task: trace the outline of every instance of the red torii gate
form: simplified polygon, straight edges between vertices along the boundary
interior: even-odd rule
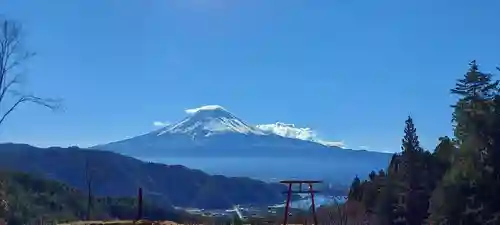
[[[317,184],[322,183],[322,181],[316,180],[283,180],[279,182],[288,185],[288,187],[287,196],[285,207],[284,217],[283,224],[286,225],[288,220],[289,214],[289,209],[290,201],[292,193],[295,194],[310,194],[311,198],[313,219],[314,219],[314,224],[317,225],[318,223],[316,213],[314,197],[314,194],[320,192],[318,191],[313,190],[313,184]],[[299,184],[299,190],[297,191],[292,190],[293,183],[294,184]],[[308,186],[309,191],[303,191],[302,188],[302,184],[307,184]]]

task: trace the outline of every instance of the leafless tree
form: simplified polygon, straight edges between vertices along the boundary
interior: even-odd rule
[[[36,95],[21,92],[19,88],[21,84],[21,67],[24,63],[35,55],[35,54],[24,49],[22,35],[22,28],[19,23],[6,19],[0,16],[0,125],[2,125],[7,117],[18,107],[22,104],[27,103],[33,103],[52,109],[56,109],[60,108],[60,100],[36,97]],[[0,213],[4,213],[9,210],[7,209],[8,203],[5,198],[4,187],[6,185],[4,180],[0,180],[0,209]]]
[[[92,189],[94,178],[94,174],[95,170],[94,169],[91,165],[89,161],[88,156],[84,156],[85,158],[85,181],[87,189],[87,208],[86,219],[88,222],[91,218],[91,213],[93,200]]]
[[[47,98],[42,98],[35,95],[22,92],[18,87],[22,84],[21,74],[22,76],[21,66],[35,55],[34,53],[26,50],[23,45],[23,36],[22,27],[19,23],[0,17],[0,107],[0,125],[2,125],[6,118],[20,105],[26,103],[32,103],[46,107],[53,110],[60,108],[60,100]]]

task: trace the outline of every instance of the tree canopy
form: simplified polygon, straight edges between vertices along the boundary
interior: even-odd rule
[[[493,74],[481,71],[477,62],[472,60],[467,71],[455,84],[450,93],[458,98],[453,105],[452,124],[454,132],[454,138],[446,137],[439,138],[439,143],[432,153],[421,148],[416,129],[412,116],[405,121],[404,134],[401,147],[402,151],[394,155],[386,171],[377,174],[371,173],[368,180],[362,181],[354,180],[349,197],[349,201],[360,201],[376,219],[376,224],[456,224],[472,225],[487,224],[500,224],[500,165],[500,104],[499,81],[493,79]]]

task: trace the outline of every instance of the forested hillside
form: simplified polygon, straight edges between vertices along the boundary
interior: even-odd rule
[[[139,187],[144,189],[144,198],[163,206],[171,206],[209,208],[231,208],[235,204],[260,204],[265,205],[281,202],[284,198],[282,192],[286,187],[280,184],[271,184],[247,178],[232,178],[216,175],[212,176],[201,171],[191,169],[178,165],[168,165],[144,162],[137,159],[115,153],[104,151],[73,148],[37,148],[29,145],[19,144],[0,144],[0,169],[5,169],[35,174],[63,182],[86,192],[90,184],[93,195],[98,196],[125,197],[136,196]]]
[[[387,171],[371,172],[367,181],[362,181],[358,178],[354,178],[349,195],[349,202],[361,202],[372,220],[371,224],[385,225],[390,224],[437,224],[464,225],[500,224],[500,99],[499,82],[493,79],[491,74],[480,71],[476,62],[472,61],[467,73],[458,81],[450,93],[459,99],[453,105],[452,125],[454,130],[454,137],[441,137],[440,142],[432,152],[422,149],[413,120],[410,116],[406,121],[402,143],[402,152],[393,156]]]
[[[10,225],[33,223],[42,221],[47,222],[56,222],[71,221],[85,219],[112,219],[116,218],[123,219],[134,219],[137,214],[137,203],[135,198],[93,198],[91,202],[91,208],[87,207],[88,199],[85,193],[62,183],[41,178],[31,175],[17,172],[1,171],[0,176],[2,183],[2,191],[3,199],[7,200],[2,202],[0,210],[0,218],[5,218]],[[169,220],[178,220],[181,214],[170,208],[158,207],[146,202],[143,207],[145,218]]]

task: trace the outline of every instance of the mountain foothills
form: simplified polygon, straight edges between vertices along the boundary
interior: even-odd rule
[[[4,200],[1,205],[0,212],[0,218],[6,219],[10,225],[25,224],[32,224],[41,222],[48,223],[53,223],[67,221],[73,221],[88,218],[103,220],[117,218],[128,219],[132,220],[136,214],[137,203],[135,198],[94,198],[90,213],[88,213],[86,194],[74,188],[62,183],[40,178],[29,174],[3,170],[0,174],[0,180],[2,180]],[[179,221],[183,214],[171,208],[159,207],[149,203],[145,203],[143,207],[145,217],[151,219],[167,219],[175,221]]]
[[[455,138],[442,137],[433,153],[423,150],[419,142],[414,123],[412,118],[407,119],[402,142],[402,152],[393,156],[387,171],[371,172],[368,180],[362,181],[356,177],[351,186],[348,202],[361,202],[372,222],[369,224],[409,224],[413,225],[422,224],[456,224],[479,225],[487,224],[496,225],[500,223],[500,99],[499,82],[492,79],[492,75],[480,71],[477,64],[473,60],[469,70],[462,79],[457,80],[455,87],[450,92],[459,98],[453,106],[453,125]]]
[[[96,196],[123,197],[136,196],[139,187],[143,187],[144,198],[161,206],[195,207],[200,208],[229,208],[236,204],[271,204],[280,202],[284,199],[282,192],[286,188],[280,184],[271,184],[247,178],[230,178],[218,175],[212,176],[198,170],[194,170],[178,165],[166,165],[154,163],[149,163],[115,153],[105,151],[87,150],[75,148],[50,148],[44,149],[22,144],[0,144],[0,168],[34,174],[63,182],[86,192],[90,184],[92,194]]]

